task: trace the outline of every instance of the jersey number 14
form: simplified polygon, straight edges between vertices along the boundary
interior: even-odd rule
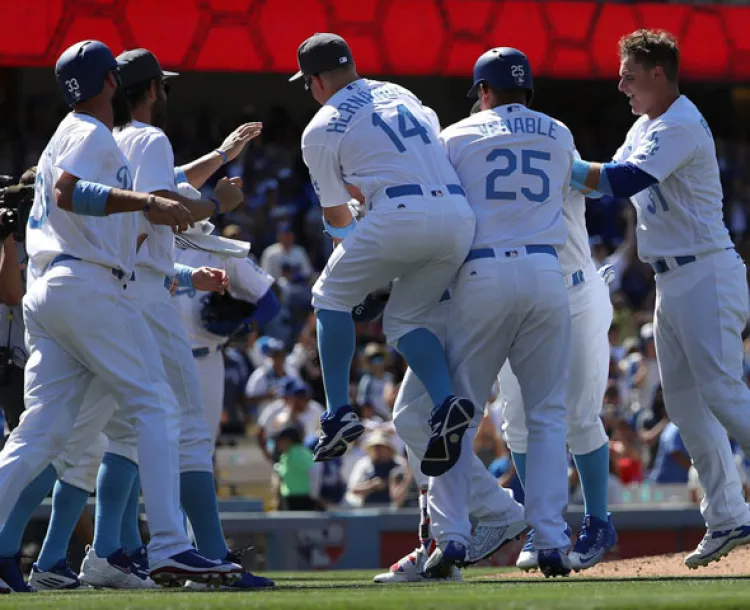
[[[397,106],[398,116],[398,129],[401,139],[395,132],[389,124],[377,113],[373,113],[372,120],[373,125],[382,129],[390,139],[400,153],[406,152],[406,148],[403,143],[401,138],[406,139],[413,137],[419,137],[426,144],[430,144],[431,141],[428,135],[427,128],[418,121],[405,105],[400,104]]]

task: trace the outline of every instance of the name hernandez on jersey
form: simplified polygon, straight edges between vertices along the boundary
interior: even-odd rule
[[[666,257],[697,255],[733,246],[723,219],[722,204],[723,197],[714,140],[707,122],[694,104],[684,95],[679,97],[665,113],[652,120],[645,115],[639,118],[630,129],[623,144],[613,157],[616,162],[630,163],[657,179],[657,183],[631,197],[637,216],[637,248],[640,259],[647,262]]]
[[[477,219],[477,225],[473,247],[519,247],[532,244],[562,247],[566,241],[567,230],[562,211],[564,194],[568,192],[571,168],[575,150],[572,134],[563,123],[519,104],[508,104],[476,113],[443,130],[440,136],[450,161],[457,172]]]
[[[458,178],[439,142],[437,121],[433,111],[425,107],[413,93],[396,84],[360,78],[336,93],[320,109],[305,130],[302,137],[302,153],[318,197],[323,207],[345,205],[351,198],[347,185],[357,186],[369,204],[377,205],[377,196],[387,186],[407,184],[457,184]]]

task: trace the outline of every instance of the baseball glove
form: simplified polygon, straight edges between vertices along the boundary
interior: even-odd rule
[[[200,314],[202,325],[207,331],[219,336],[230,336],[242,329],[256,311],[257,306],[249,302],[236,299],[227,293],[221,294],[214,292],[203,297],[201,301],[202,304]]]
[[[352,313],[352,317],[355,323],[367,323],[376,321],[381,317],[389,299],[392,288],[392,282],[387,287],[374,291],[366,296],[363,302],[353,308]]]

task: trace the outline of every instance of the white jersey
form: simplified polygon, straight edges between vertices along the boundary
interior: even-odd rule
[[[563,216],[567,225],[568,235],[565,245],[558,249],[560,264],[565,275],[569,275],[586,268],[591,260],[591,252],[585,218],[585,196],[575,189],[569,189],[563,201]]]
[[[43,152],[38,163],[34,201],[28,223],[26,247],[33,270],[28,273],[28,282],[41,275],[46,267],[56,256],[63,254],[124,271],[127,277],[133,272],[136,247],[136,214],[123,213],[100,217],[84,216],[58,208],[53,188],[64,171],[82,180],[127,190],[132,188],[131,170],[128,161],[118,147],[110,130],[102,123],[89,115],[71,112],[62,121]]]
[[[174,155],[171,143],[164,132],[159,128],[133,120],[129,125],[115,133],[115,140],[128,159],[133,172],[134,190],[145,193],[167,190],[176,191],[174,171]],[[143,214],[138,214],[139,233],[146,233],[148,237],[138,252],[135,263],[139,266],[146,266],[166,276],[174,276],[174,237],[171,227],[151,224]]]
[[[631,197],[637,213],[637,246],[640,259],[647,262],[666,257],[698,255],[734,246],[722,218],[722,191],[714,141],[709,126],[695,105],[686,96],[680,96],[665,113],[653,120],[644,115],[637,120],[628,133],[624,144],[614,156],[614,161],[630,163],[654,177],[659,182]]]
[[[476,230],[473,247],[521,247],[527,245],[551,245],[559,248],[565,243],[567,231],[562,212],[563,198],[568,188],[575,149],[572,134],[564,124],[542,113],[531,110],[520,104],[508,104],[474,114],[445,129],[441,136],[451,162],[456,169],[476,218]]]
[[[369,204],[383,188],[396,185],[413,184],[442,185],[459,183],[456,173],[448,161],[438,139],[439,128],[434,111],[424,107],[419,99],[408,90],[396,84],[365,79],[359,79],[336,93],[320,109],[304,131],[302,138],[302,155],[309,169],[314,188],[323,207],[332,207],[348,203],[352,196],[344,186],[348,184],[359,187]]]
[[[229,292],[233,297],[255,304],[266,294],[274,282],[274,278],[264,271],[248,258],[221,257],[217,254],[194,250],[183,250],[178,248],[174,251],[178,262],[195,268],[205,266],[226,270],[229,281]],[[226,338],[211,333],[204,328],[201,319],[202,299],[210,294],[193,288],[178,288],[175,294],[178,299],[178,304],[185,328],[194,347],[212,346],[223,343]]]

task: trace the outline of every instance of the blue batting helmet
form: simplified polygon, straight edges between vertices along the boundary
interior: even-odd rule
[[[519,50],[509,47],[498,47],[490,50],[481,55],[475,64],[473,73],[474,83],[468,94],[469,99],[476,99],[478,95],[478,88],[481,83],[485,83],[494,89],[499,90],[526,89],[528,93],[527,102],[530,103],[533,92],[533,80],[531,67],[528,58]]]
[[[110,49],[102,42],[91,40],[75,43],[63,52],[56,64],[55,71],[57,83],[68,105],[71,106],[97,95],[102,91],[107,73],[117,70],[118,62]]]

